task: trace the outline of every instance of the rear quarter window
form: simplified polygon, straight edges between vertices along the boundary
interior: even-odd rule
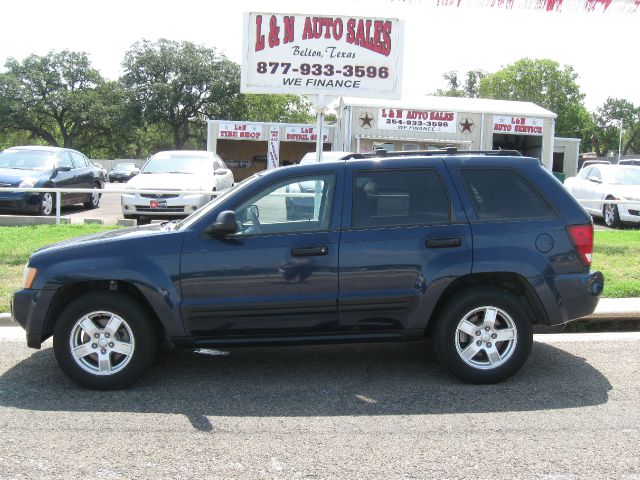
[[[487,168],[466,168],[461,170],[461,174],[479,220],[499,220],[542,219],[556,218],[557,214],[551,205],[544,197],[534,184],[518,171],[511,169]]]

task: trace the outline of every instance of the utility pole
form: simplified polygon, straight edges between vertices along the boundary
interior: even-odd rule
[[[618,163],[620,162],[621,156],[621,146],[622,142],[623,124],[623,120],[621,117],[620,122],[619,140],[618,157]]]

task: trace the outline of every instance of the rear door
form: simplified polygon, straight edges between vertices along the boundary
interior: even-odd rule
[[[472,258],[472,242],[470,228],[441,158],[430,158],[394,161],[393,166],[387,161],[384,168],[377,162],[347,162],[345,204],[339,257],[340,269],[339,313],[341,330],[346,331],[370,331],[406,333],[422,331],[431,312],[442,292],[452,280],[471,272]]]

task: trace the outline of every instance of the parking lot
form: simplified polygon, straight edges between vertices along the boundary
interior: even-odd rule
[[[637,383],[640,361],[637,354],[640,338],[637,334],[619,334],[590,342],[589,336],[536,336],[531,357],[518,375],[503,384],[478,386],[455,382],[436,361],[431,349],[424,343],[272,348],[241,348],[223,352],[212,350],[162,352],[149,372],[131,389],[112,392],[88,391],[74,385],[59,371],[49,340],[40,352],[26,349],[21,328],[0,327],[0,479],[37,478],[174,478],[329,479],[333,478],[394,479],[458,478],[463,479],[503,478],[572,480],[586,478],[637,480],[640,476],[640,429],[640,406]]]

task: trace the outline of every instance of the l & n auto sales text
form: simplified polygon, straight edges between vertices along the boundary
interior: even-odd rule
[[[344,38],[346,42],[386,56],[390,55],[392,48],[391,36],[392,32],[392,22],[387,20],[377,20],[349,18],[345,23],[342,18],[326,17],[305,17],[303,28],[302,41],[324,38],[339,41]],[[282,43],[286,44],[295,42],[296,16],[284,16],[281,25],[275,15],[269,17],[268,33],[263,34],[263,15],[256,15],[256,31],[255,52],[264,50],[266,46],[273,49]]]

